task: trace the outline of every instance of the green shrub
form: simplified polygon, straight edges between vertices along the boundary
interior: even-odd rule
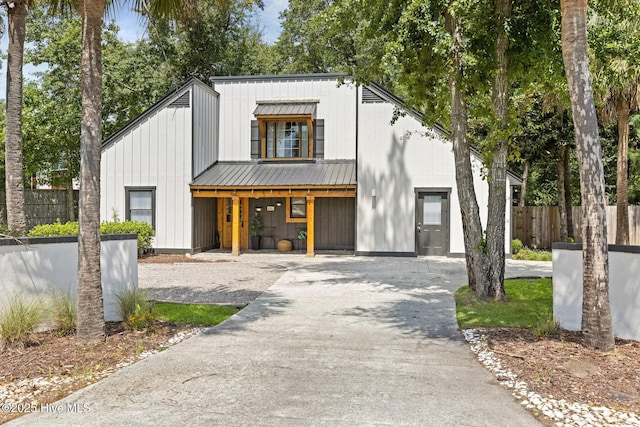
[[[77,312],[74,298],[68,293],[57,290],[53,292],[51,301],[52,301],[51,313],[53,322],[59,336],[68,335],[76,330],[77,320]]]
[[[155,233],[151,225],[147,222],[135,221],[125,221],[123,222],[103,222],[101,225],[101,234],[137,234],[138,243],[137,245],[139,253],[148,253],[151,249],[152,239]]]
[[[54,223],[50,224],[46,224],[35,226],[29,231],[28,236],[33,237],[67,236],[73,236],[78,234],[78,222],[67,222],[63,224],[58,220]]]
[[[515,260],[538,261],[552,261],[552,253],[547,251],[537,250],[532,250],[527,248],[523,248],[516,254],[511,257]]]
[[[123,222],[103,222],[100,227],[102,234],[137,234],[138,241],[137,245],[139,253],[144,253],[151,250],[152,238],[155,234],[151,225],[145,222],[133,221],[125,221]],[[62,224],[58,221],[55,223],[36,226],[31,229],[28,235],[32,237],[69,236],[78,234],[78,222],[69,222]]]
[[[515,255],[519,253],[523,248],[523,244],[521,240],[517,239],[513,239],[512,242],[512,255]]]
[[[122,292],[115,295],[118,300],[120,311],[125,329],[137,331],[150,327],[153,323],[155,319],[153,315],[149,301],[147,292],[130,286],[129,288]]]
[[[9,301],[3,308],[0,318],[0,339],[3,345],[22,345],[27,344],[37,327],[39,327],[44,319],[44,311],[41,302],[37,299],[27,300],[26,297],[20,294],[14,294]]]

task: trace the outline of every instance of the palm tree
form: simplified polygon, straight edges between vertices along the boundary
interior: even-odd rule
[[[576,139],[580,173],[583,217],[582,233],[583,247],[583,293],[582,326],[585,347],[602,351],[611,351],[614,347],[614,340],[608,288],[609,277],[606,216],[603,167],[597,119],[590,76],[587,37],[587,0],[561,0],[562,26],[562,50],[571,102]]]
[[[599,112],[602,119],[607,122],[617,121],[618,133],[618,144],[616,202],[617,210],[616,233],[616,244],[629,245],[628,189],[628,164],[629,116],[640,108],[640,58],[637,53],[637,46],[640,35],[640,5],[631,1],[622,11],[613,8],[600,14],[594,12],[589,22],[590,27],[594,29],[590,44],[594,53],[595,82],[601,105]]]
[[[25,232],[27,227],[25,208],[24,191],[22,142],[22,75],[26,20],[28,8],[32,1],[13,1],[1,0],[0,4],[6,9],[8,20],[8,30],[9,34],[7,64],[6,107],[5,163],[6,185],[7,224],[10,229]]]
[[[89,341],[104,338],[104,315],[103,308],[100,263],[100,168],[102,133],[101,126],[102,104],[102,62],[101,29],[107,0],[84,0],[79,3],[79,9],[83,19],[82,30],[82,106],[81,149],[78,254],[78,324],[77,331],[79,341]],[[162,16],[176,20],[196,12],[196,5],[194,0],[135,0],[134,5],[135,10],[144,12],[151,16]]]

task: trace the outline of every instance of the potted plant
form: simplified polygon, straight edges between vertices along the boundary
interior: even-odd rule
[[[307,230],[305,229],[300,229],[297,235],[298,245],[298,249],[301,250],[307,249],[306,248]]]
[[[251,238],[251,247],[255,250],[260,249],[260,235],[262,231],[263,227],[263,221],[261,216],[257,211],[251,219],[249,230]]]

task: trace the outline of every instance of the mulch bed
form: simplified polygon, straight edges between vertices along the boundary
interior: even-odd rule
[[[527,383],[528,389],[544,396],[559,400],[584,403],[594,406],[605,406],[617,410],[630,411],[640,415],[640,342],[630,340],[616,339],[616,350],[610,354],[589,350],[582,346],[582,333],[560,330],[547,338],[539,339],[527,329],[505,328],[481,329],[481,331],[487,338],[487,344],[505,368],[518,375],[518,379]]]
[[[45,332],[34,334],[30,343],[26,346],[0,349],[0,387],[6,387],[21,395],[35,394],[23,403],[39,405],[54,402],[70,394],[75,391],[99,380],[123,364],[131,364],[141,353],[152,350],[162,350],[170,339],[180,332],[191,331],[188,327],[157,321],[150,331],[124,331],[120,323],[107,323],[105,340],[94,343],[79,343],[74,335],[60,337],[53,332]],[[31,384],[20,385],[23,380],[36,378],[46,380],[58,378],[57,383],[52,387],[45,387],[41,391]],[[4,411],[0,411],[0,424],[22,415],[19,411]]]

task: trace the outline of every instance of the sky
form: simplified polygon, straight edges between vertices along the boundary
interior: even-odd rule
[[[264,9],[258,12],[257,19],[259,25],[263,32],[263,40],[268,43],[272,43],[276,41],[280,33],[279,13],[286,8],[288,4],[288,0],[264,0]],[[144,36],[144,26],[142,21],[138,15],[132,12],[127,2],[119,2],[122,4],[108,18],[115,19],[117,24],[120,28],[119,37],[124,41],[134,42]],[[3,58],[0,70],[0,99],[6,98],[6,59]],[[8,41],[8,37],[5,33],[0,41],[0,50],[3,56],[6,55]],[[35,67],[25,64],[23,72],[26,80],[36,69]],[[4,19],[3,15],[0,19]]]

